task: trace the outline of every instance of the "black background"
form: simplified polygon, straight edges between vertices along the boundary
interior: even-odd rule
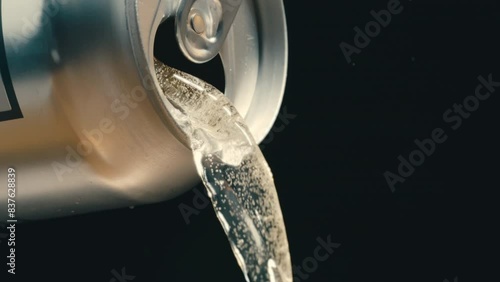
[[[354,65],[346,62],[339,45],[343,41],[353,45],[355,25],[363,28],[372,18],[369,11],[385,9],[389,1],[286,1],[285,3],[288,20],[290,51],[289,73],[284,105],[296,118],[266,146],[264,153],[274,173],[286,222],[293,264],[300,265],[319,246],[315,238],[329,236],[341,246],[304,281],[368,282],[373,281],[441,282],[446,281],[499,281],[498,182],[498,114],[500,88],[455,131],[442,118],[444,112],[474,93],[480,75],[500,81],[499,1],[401,1],[404,8],[360,54],[353,55]],[[177,206],[182,203],[192,205],[193,191],[176,199],[159,204],[62,219],[30,223],[17,228],[18,253],[17,270],[23,281],[111,281],[111,270],[125,267],[128,274],[136,276],[133,281],[245,281],[234,259],[226,238],[211,208],[204,209],[186,225]],[[398,183],[393,194],[383,176],[386,171],[397,172],[399,154],[407,157],[416,147],[414,140],[428,138],[436,127],[446,131],[448,138],[404,183]],[[158,43],[157,56],[174,65],[182,62],[170,57],[163,41]],[[204,78],[219,85],[217,66],[209,65],[211,76]],[[202,73],[209,72],[194,66]]]

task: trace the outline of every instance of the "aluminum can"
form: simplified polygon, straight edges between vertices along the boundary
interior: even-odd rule
[[[34,220],[60,217],[164,201],[185,192],[199,181],[187,142],[178,129],[165,106],[165,101],[154,73],[153,57],[154,41],[158,27],[165,19],[179,15],[179,10],[186,8],[180,0],[0,0],[0,73],[0,203],[6,203],[8,196],[7,188],[9,167],[16,170],[16,217],[22,220]],[[262,141],[270,130],[281,108],[287,69],[287,38],[283,4],[281,0],[243,0],[219,53],[223,63],[226,84],[225,93],[245,118],[257,141]],[[0,221],[7,221],[7,212],[0,211]]]

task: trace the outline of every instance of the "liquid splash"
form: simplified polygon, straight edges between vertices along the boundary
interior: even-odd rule
[[[292,270],[285,228],[278,198],[271,171],[263,155],[242,118],[228,99],[214,87],[193,76],[167,66],[155,60],[156,75],[165,96],[173,106],[169,110],[179,127],[190,141],[197,170],[206,188],[217,216],[229,240],[233,252],[248,282],[292,282]]]

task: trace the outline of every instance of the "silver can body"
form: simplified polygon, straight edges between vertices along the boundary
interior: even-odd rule
[[[7,202],[7,172],[10,167],[16,169],[16,214],[19,219],[32,220],[66,216],[163,201],[176,196],[193,186],[198,180],[187,141],[180,133],[166,109],[153,69],[153,44],[156,28],[165,18],[175,14],[180,1],[152,0],[148,1],[128,0],[30,0],[25,1],[1,0],[2,40],[0,50],[0,68],[2,79],[0,86],[0,181],[0,202]],[[226,93],[245,117],[257,140],[262,140],[270,129],[277,115],[281,104],[287,64],[286,28],[281,0],[267,1],[244,1],[221,52],[226,78]],[[5,222],[8,213],[0,211],[0,220]]]

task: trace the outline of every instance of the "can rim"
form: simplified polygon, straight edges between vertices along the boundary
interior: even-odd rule
[[[287,75],[288,55],[287,32],[284,7],[282,0],[244,0],[220,54],[223,63],[226,80],[226,88],[225,93],[245,119],[257,143],[261,143],[271,130],[278,116],[283,99]],[[158,0],[156,5],[152,3],[145,4],[141,1],[135,0],[128,0],[128,8],[127,23],[129,27],[137,65],[142,77],[152,77],[156,85],[155,95],[151,98],[163,121],[179,141],[189,148],[188,139],[176,124],[169,112],[173,107],[162,94],[155,75],[153,51],[156,32],[161,22],[167,17],[174,16],[180,0]]]

